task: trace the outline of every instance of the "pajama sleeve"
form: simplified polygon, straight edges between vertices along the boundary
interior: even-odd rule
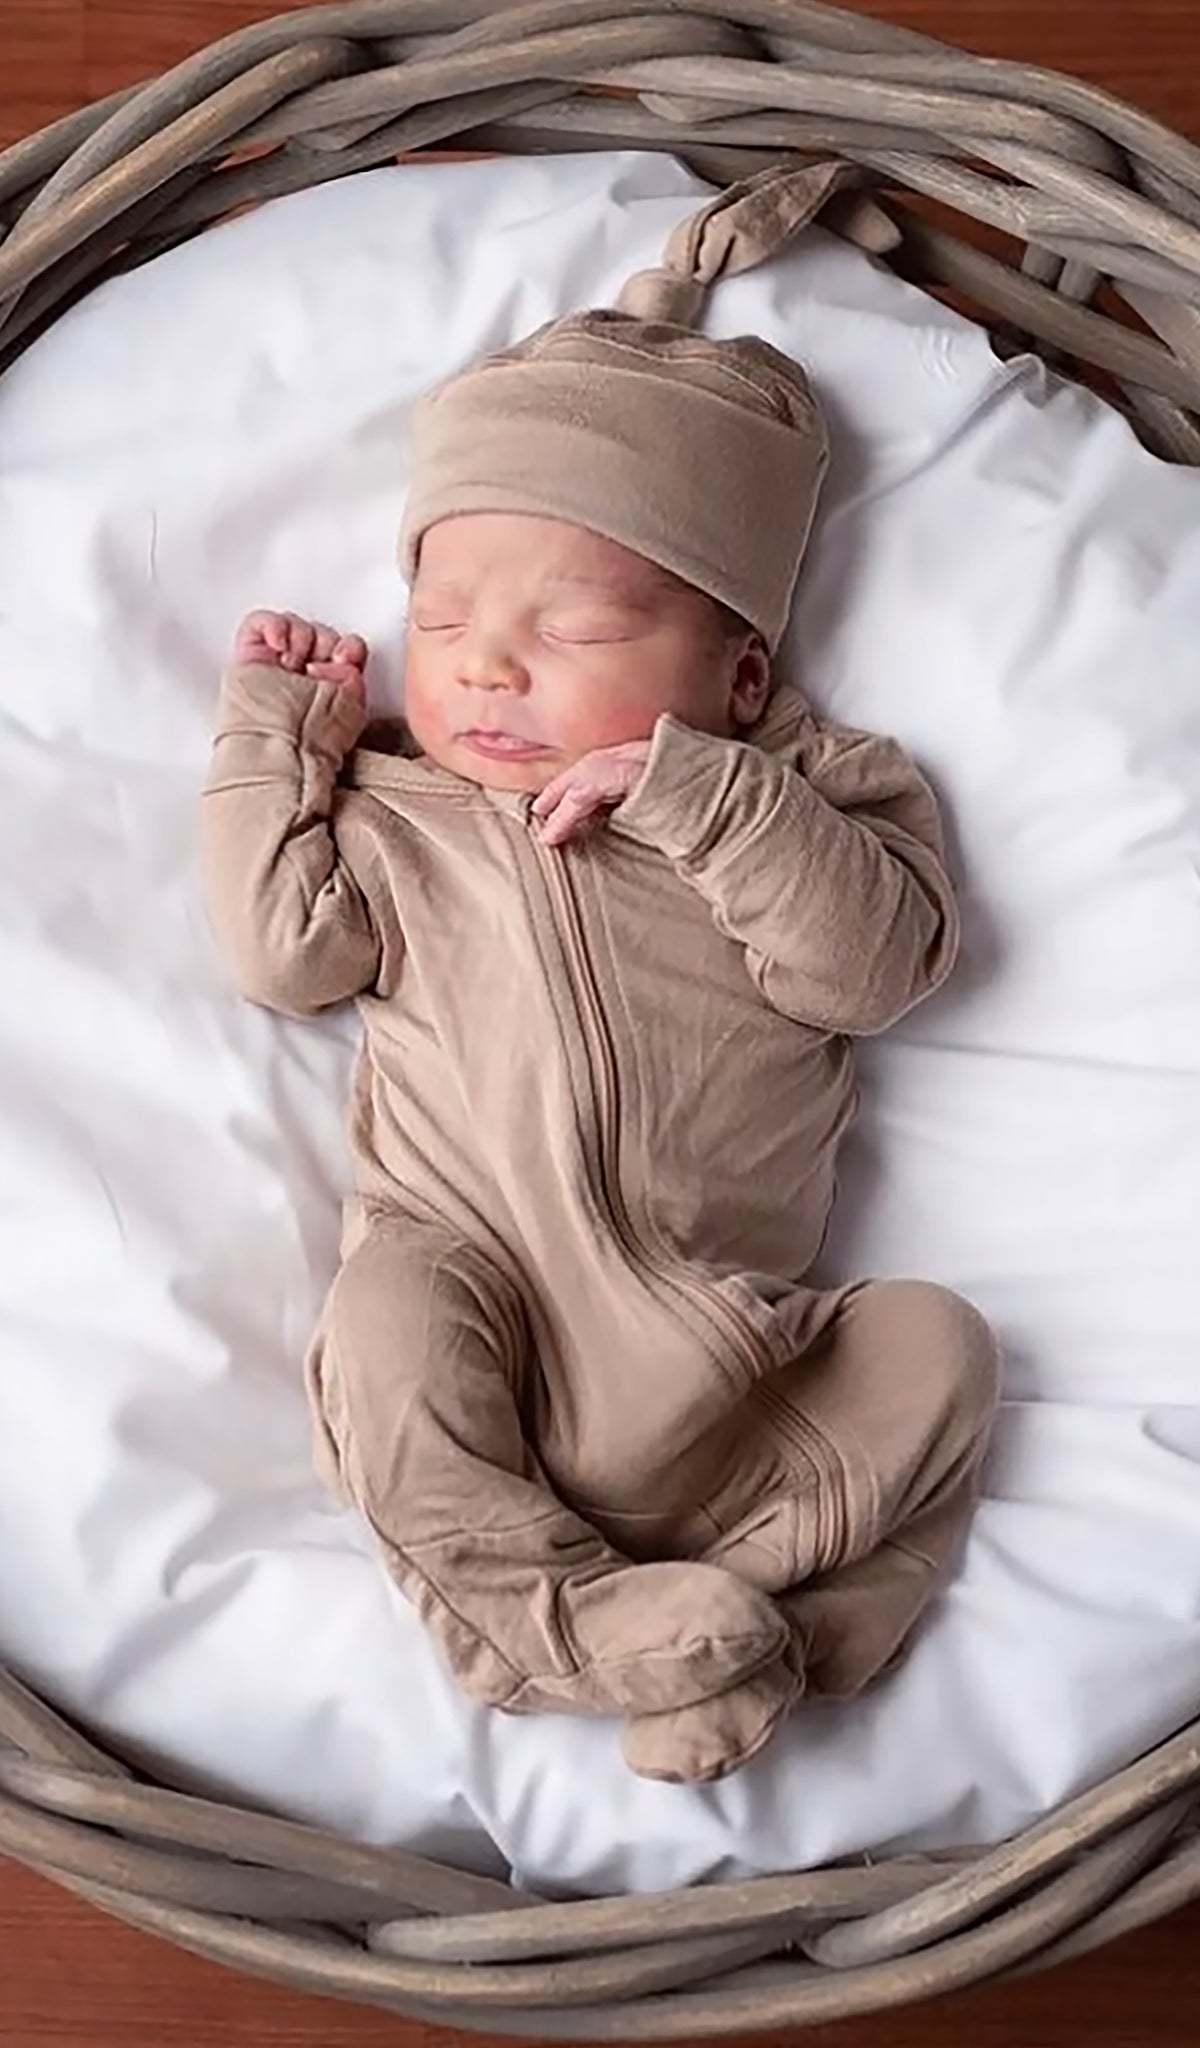
[[[836,1033],[865,1035],[882,1031],[946,979],[958,948],[958,917],[945,866],[939,812],[931,790],[903,749],[890,739],[806,720],[787,757],[694,730],[667,714],[656,725],[647,766],[637,786],[611,816],[612,828],[662,852],[707,900],[719,929],[743,946],[749,973],[771,1006],[804,1024]]]
[[[207,914],[234,981],[248,999],[291,1015],[306,1016],[374,986],[399,945],[382,888],[371,901],[361,875],[353,871],[337,832],[338,772],[365,725],[365,713],[344,687],[254,664],[228,672],[221,687],[211,768],[201,810],[201,857]]]

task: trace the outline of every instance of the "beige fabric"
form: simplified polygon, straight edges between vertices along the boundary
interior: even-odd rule
[[[864,180],[858,167],[843,160],[816,161],[797,167],[780,164],[730,185],[678,225],[669,238],[660,267],[632,275],[619,294],[617,309],[640,319],[694,325],[701,314],[709,287],[721,279],[752,268],[776,254],[817,217],[831,197]]]
[[[366,1028],[350,1120],[357,1189],[347,1207],[343,1263],[309,1362],[324,1467],[372,1525],[386,1561],[471,1693],[515,1712],[552,1708],[623,1715],[632,1766],[666,1778],[717,1776],[755,1752],[795,1695],[854,1692],[898,1651],[948,1562],[969,1509],[996,1388],[993,1344],[976,1312],[939,1288],[889,1282],[818,1293],[805,1284],[831,1205],[836,1146],[855,1105],[850,1036],[882,1030],[944,978],[958,935],[934,800],[895,743],[817,724],[793,690],[782,689],[748,745],[659,720],[645,776],[605,826],[560,850],[539,844],[527,797],[483,789],[429,763],[357,748],[364,714],[335,686],[253,667],[225,679],[202,837],[209,913],[245,995],[301,1016],[357,994]]]
[[[564,317],[457,374],[420,401],[413,414],[411,485],[401,539],[401,561],[411,581],[423,532],[442,517],[477,511],[512,511],[564,518],[623,544],[727,605],[759,630],[772,650],[783,633],[829,455],[825,425],[807,377],[795,362],[755,336],[715,341],[692,330],[709,284],[772,255],[855,174],[851,166],[818,164],[799,171],[768,172],[729,188],[675,229],[661,268],[631,277],[615,310],[595,309]]]
[[[749,336],[718,344],[683,328],[642,322],[615,311],[596,309],[550,323],[512,348],[495,354],[420,401],[413,413],[411,482],[402,537],[402,565],[411,581],[422,534],[440,518],[469,511],[510,511],[563,518],[623,544],[727,605],[760,630],[772,650],[783,632],[828,459],[826,430],[802,370],[766,342]]]

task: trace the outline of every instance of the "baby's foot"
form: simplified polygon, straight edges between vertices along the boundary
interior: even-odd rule
[[[624,1715],[652,1715],[687,1706],[725,1691],[778,1657],[787,1640],[787,1627],[771,1600],[727,1571],[695,1562],[660,1562],[607,1571],[584,1584],[573,1584],[560,1602],[561,1619],[580,1670],[564,1681],[565,1703]],[[540,1676],[535,1683],[542,1694],[555,1683]]]
[[[246,615],[235,637],[234,658],[236,665],[265,665],[340,684],[364,701],[366,695],[364,673],[368,652],[366,641],[357,634],[343,635],[330,626],[292,614],[258,609]]]
[[[791,1657],[777,1657],[766,1667],[722,1694],[674,1712],[662,1712],[631,1718],[623,1731],[622,1746],[627,1764],[637,1775],[673,1783],[701,1783],[721,1779],[742,1766],[762,1750],[803,1690],[803,1679]]]

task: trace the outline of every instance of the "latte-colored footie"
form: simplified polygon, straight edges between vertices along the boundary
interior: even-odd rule
[[[656,1562],[598,1576],[589,1586],[572,1588],[568,1624],[582,1671],[590,1676],[597,1706],[622,1714],[658,1716],[721,1695],[779,1655],[788,1639],[787,1625],[769,1598],[730,1573],[698,1562]]]
[[[705,1783],[725,1778],[760,1752],[804,1689],[803,1676],[786,1657],[778,1656],[753,1676],[720,1695],[681,1710],[637,1717],[627,1722],[622,1735],[622,1749],[628,1766],[640,1776],[676,1783]]]

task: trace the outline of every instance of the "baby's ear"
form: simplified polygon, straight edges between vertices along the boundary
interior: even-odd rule
[[[770,656],[762,637],[756,630],[749,630],[744,641],[733,648],[734,667],[730,709],[735,726],[751,726],[761,717],[771,692],[772,677]]]

